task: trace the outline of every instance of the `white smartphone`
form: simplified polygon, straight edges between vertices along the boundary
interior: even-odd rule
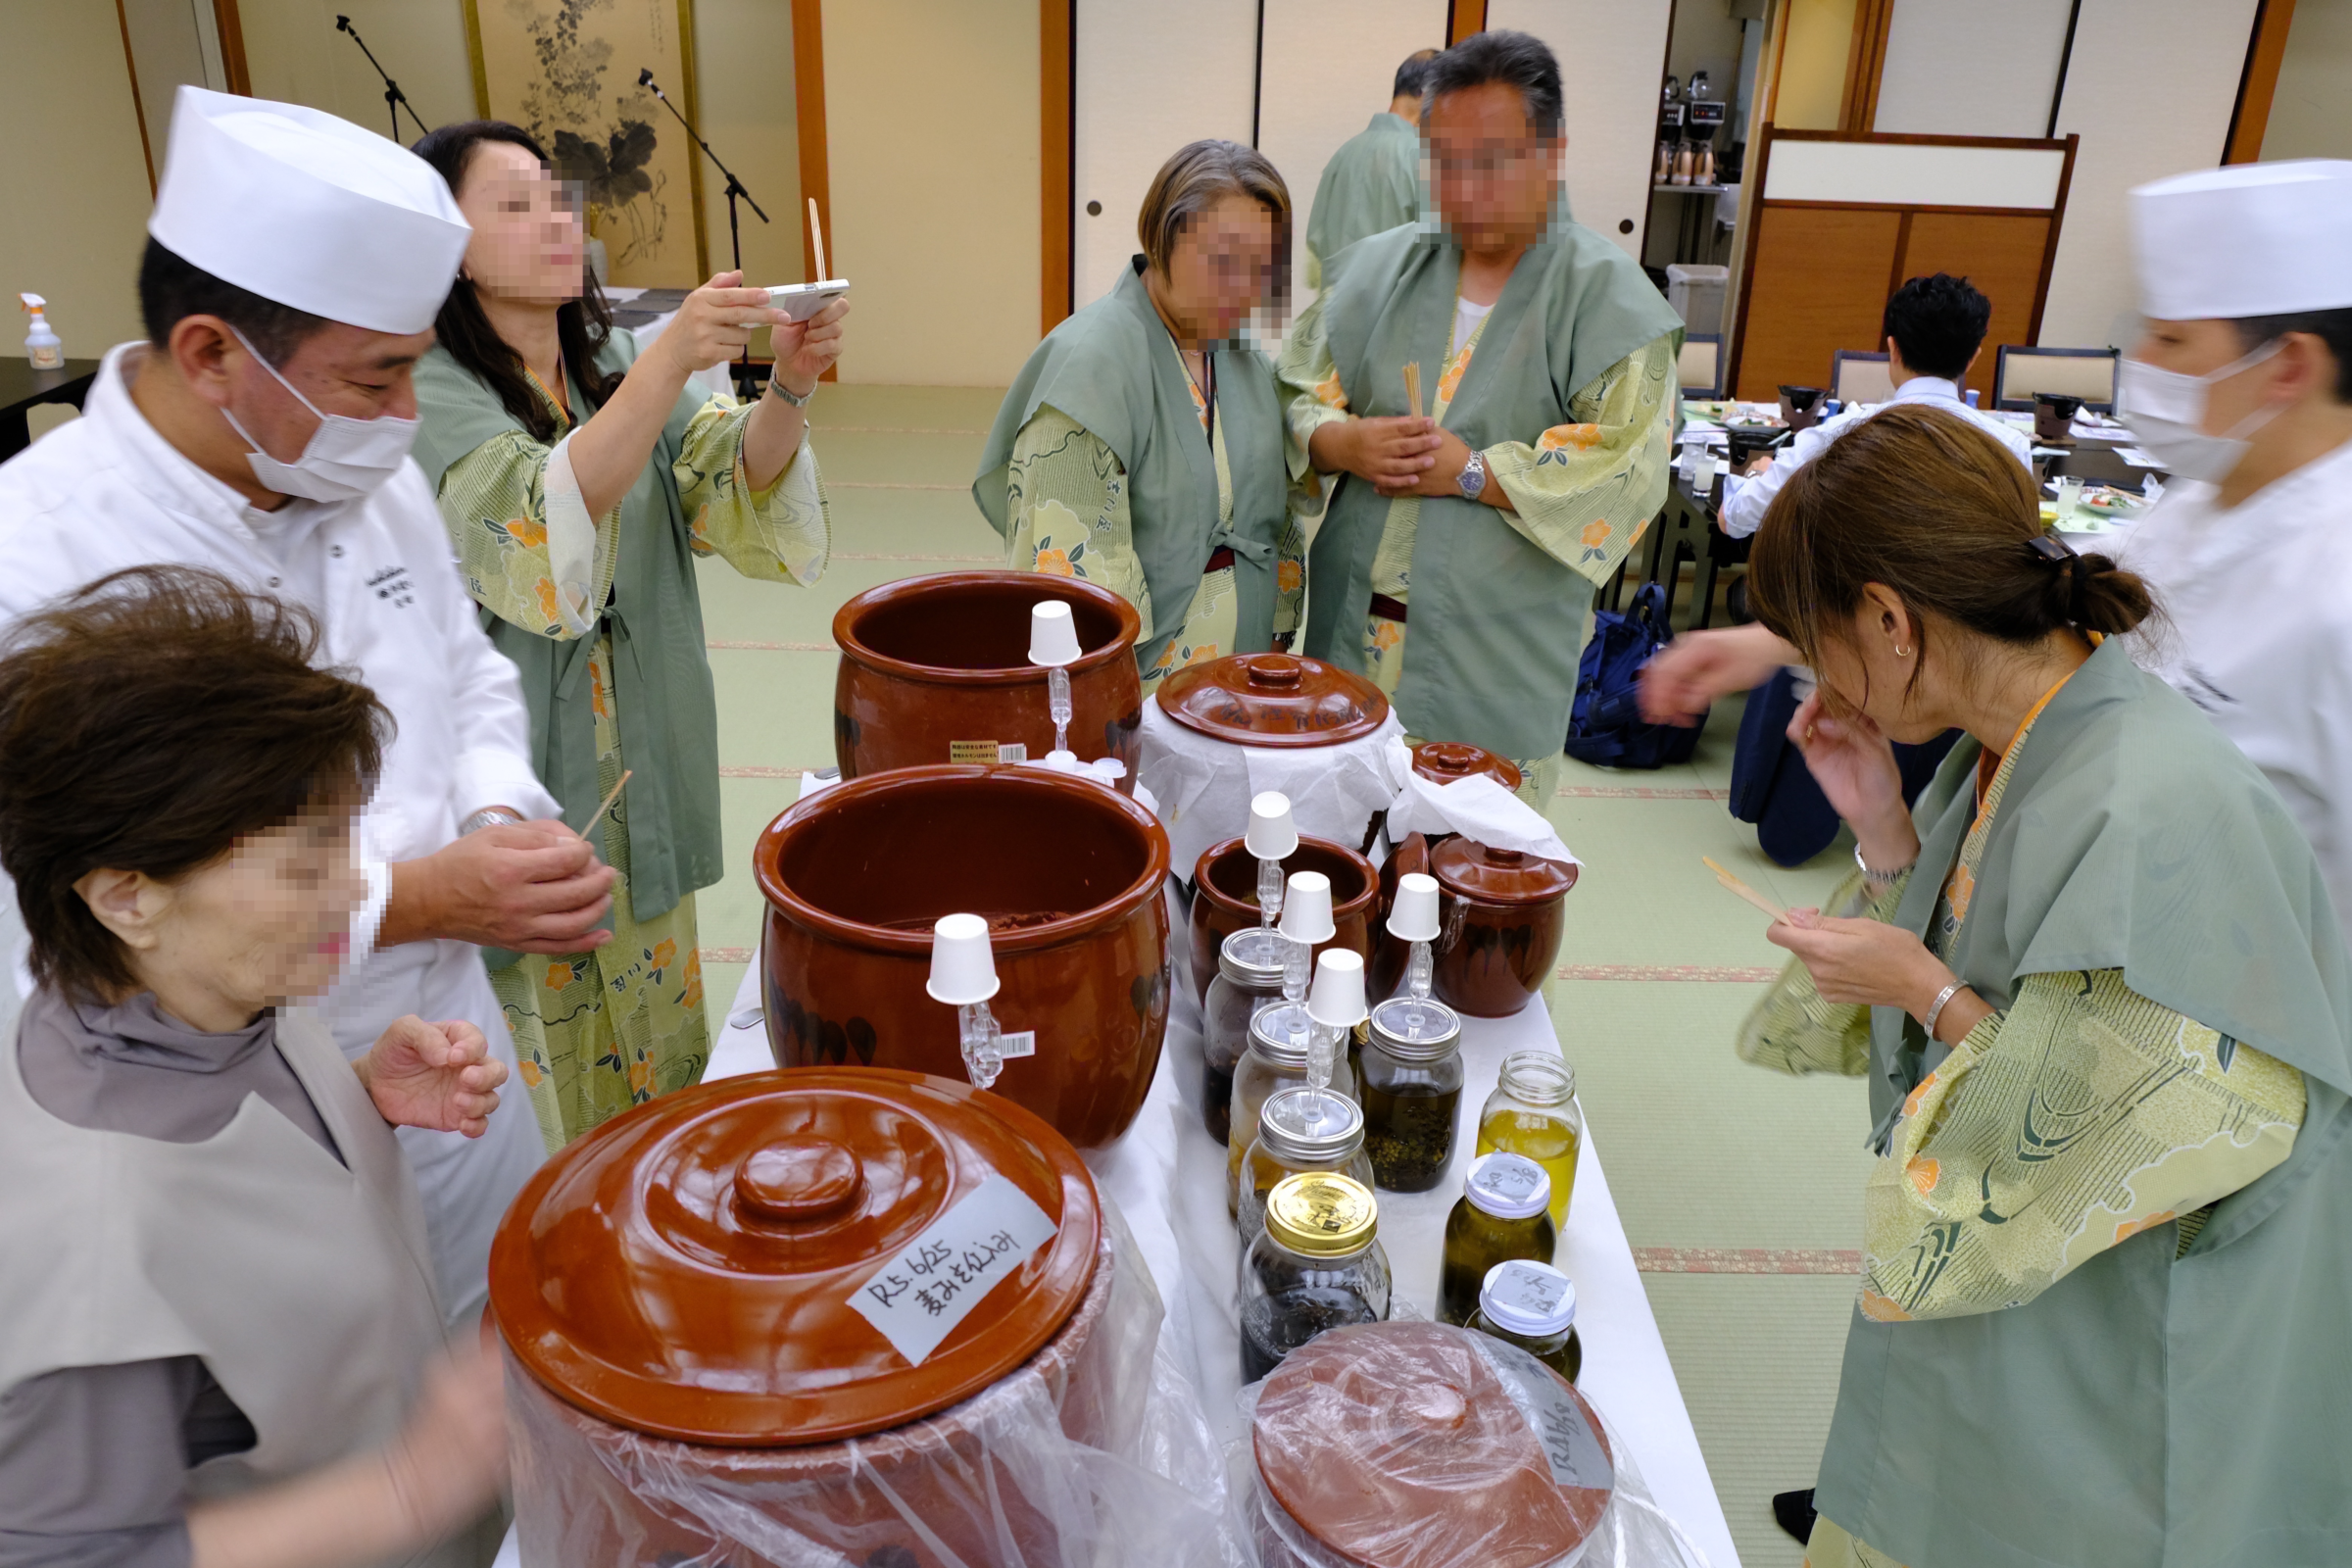
[[[786,312],[795,322],[807,320],[821,311],[834,300],[847,296],[851,285],[845,280],[826,280],[794,285],[772,286],[767,289],[772,307]]]

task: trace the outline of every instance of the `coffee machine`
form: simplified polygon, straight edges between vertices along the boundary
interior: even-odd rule
[[[1706,71],[1693,71],[1687,90],[1686,121],[1682,133],[1683,148],[1677,153],[1673,184],[1716,185],[1714,136],[1725,122],[1727,105],[1712,95]],[[1687,163],[1689,172],[1687,178],[1684,172]]]
[[[1678,178],[1676,172],[1680,156],[1686,108],[1682,96],[1682,86],[1678,77],[1670,74],[1665,78],[1659,120],[1658,142],[1653,170],[1653,185],[1690,182],[1687,175]]]

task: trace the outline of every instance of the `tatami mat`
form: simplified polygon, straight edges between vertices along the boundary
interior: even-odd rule
[[[1709,855],[1784,904],[1819,903],[1850,865],[1850,839],[1795,871],[1771,866],[1724,806],[1740,704],[1719,705],[1690,762],[1646,774],[1569,765],[1549,814],[1586,867],[1568,901],[1567,932],[1549,1003],[1734,1535],[1747,1568],[1796,1568],[1802,1551],[1772,1524],[1769,1494],[1813,1481],[1852,1298],[1867,1115],[1859,1082],[1785,1079],[1737,1062],[1732,1034],[1785,956],[1762,938],[1762,918],[1719,888],[1698,858]],[[721,798],[729,875],[699,898],[707,991],[717,1022],[758,944],[762,905],[749,870],[757,833],[793,800],[798,769],[831,763],[832,614],[853,593],[894,578],[996,562],[1001,548],[966,493],[999,399],[987,389],[825,386],[811,411],[834,519],[834,564],[813,588],[748,582],[718,560],[699,564],[721,721]]]

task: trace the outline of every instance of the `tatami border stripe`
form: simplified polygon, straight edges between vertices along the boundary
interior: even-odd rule
[[[838,650],[832,642],[780,642],[713,639],[707,641],[707,648],[712,650],[834,653]]]
[[[869,490],[873,489],[956,492],[969,492],[970,484],[909,482],[902,481],[855,481],[827,478],[824,483],[827,490]]]
[[[906,427],[812,424],[810,428],[811,434],[818,436],[835,433],[874,433],[985,437],[988,430],[939,427]]]
[[[1638,1270],[1644,1273],[1858,1276],[1863,1269],[1860,1250],[1821,1249],[1634,1248]]]
[[[965,564],[1002,564],[1004,558],[1000,556],[960,555],[922,553],[867,553],[835,551],[830,559],[840,561],[914,563],[933,561]]]
[[[1557,798],[1729,801],[1730,791],[1701,788],[1669,788],[1623,786],[1592,786],[1563,785],[1557,791]]]
[[[747,963],[753,961],[757,950],[750,948],[718,947],[702,947],[698,949],[698,956],[705,963]]]
[[[1557,979],[1589,981],[1684,982],[1760,984],[1776,980],[1781,971],[1776,967],[1761,966],[1648,965],[1565,965],[1554,971]]]
[[[812,769],[807,766],[782,767],[756,765],[722,765],[718,771],[722,778],[797,779]],[[828,766],[834,765],[829,762],[821,765]]]

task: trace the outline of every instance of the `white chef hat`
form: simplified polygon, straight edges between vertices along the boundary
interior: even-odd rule
[[[2352,161],[2304,160],[2229,166],[2188,173],[2133,188],[2131,207],[2143,314],[2162,320],[2229,319],[2352,307]]]
[[[410,334],[429,327],[452,285],[471,231],[442,177],[422,160],[391,140],[315,109],[181,86],[176,97],[166,168],[148,226],[153,238],[193,266],[267,299],[326,318],[383,332]]]

